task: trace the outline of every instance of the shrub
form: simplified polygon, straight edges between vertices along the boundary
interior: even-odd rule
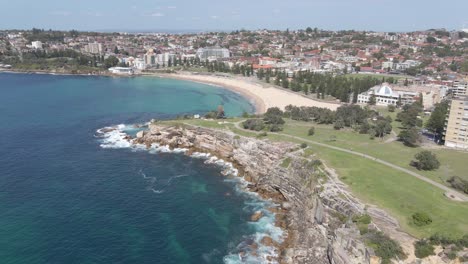
[[[425,151],[418,152],[415,156],[416,161],[412,161],[411,164],[420,170],[434,170],[439,168],[440,164],[440,163],[437,158],[436,155],[429,151]]]
[[[415,243],[415,256],[419,258],[424,258],[434,254],[434,246],[430,244],[427,240],[423,239],[424,240],[420,240]]]
[[[265,128],[265,124],[264,124],[263,120],[259,119],[248,119],[242,123],[244,129],[246,129],[258,131],[262,130]]]
[[[417,212],[412,215],[412,220],[415,225],[420,227],[428,225],[432,223],[432,221],[431,217],[427,214],[423,212]]]
[[[339,129],[344,128],[345,124],[343,120],[341,119],[337,119],[334,123],[333,127],[334,127],[335,130],[341,130]]]
[[[371,223],[371,218],[368,214],[365,214],[361,215],[356,215],[352,217],[352,221],[359,224],[365,224],[367,225]]]
[[[300,147],[304,149],[305,147],[306,149],[308,145],[305,143],[301,143]]]
[[[453,260],[457,258],[457,255],[455,251],[450,251],[447,255],[447,257],[451,260]]]
[[[394,105],[388,105],[388,111],[391,112],[395,112],[396,106]]]
[[[267,136],[267,132],[264,132],[260,133],[256,136],[260,138],[261,137],[266,137]]]
[[[315,129],[316,128],[312,127],[308,130],[308,136],[313,136],[315,133]]]
[[[447,181],[452,187],[453,188],[468,194],[468,181],[465,180],[457,176],[453,176],[448,180]]]
[[[283,127],[277,124],[274,124],[270,126],[269,130],[272,132],[278,132],[283,130]]]
[[[407,258],[403,251],[400,245],[395,241],[390,238],[386,235],[381,232],[378,232],[373,230],[369,230],[367,234],[363,235],[366,241],[366,244],[374,249],[376,255],[382,259],[382,263],[391,263],[390,260],[396,258],[403,259]]]

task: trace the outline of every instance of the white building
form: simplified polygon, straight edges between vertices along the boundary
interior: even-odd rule
[[[230,52],[228,49],[222,48],[216,48],[210,47],[212,48],[199,48],[196,53],[198,58],[203,61],[208,59],[209,60],[215,60],[219,58],[229,58],[230,56]]]
[[[38,49],[42,49],[43,47],[43,45],[41,41],[33,41],[31,45],[33,47],[31,48]]]
[[[414,102],[419,95],[419,93],[410,91],[394,91],[387,82],[381,85],[375,86],[368,91],[360,94],[358,96],[357,102],[360,104],[368,104],[371,97],[375,96],[376,101],[376,105],[386,106],[391,104],[396,105],[400,97],[402,105],[407,104]]]
[[[112,74],[123,75],[133,75],[134,73],[133,69],[128,67],[112,67],[108,69]]]
[[[385,61],[387,62],[383,62],[382,65],[382,69],[385,70],[389,69],[393,69],[394,63],[391,61]]]
[[[102,54],[102,44],[100,43],[96,43],[96,42],[94,43],[90,43],[86,45],[85,44],[84,50],[85,52],[93,54]]]

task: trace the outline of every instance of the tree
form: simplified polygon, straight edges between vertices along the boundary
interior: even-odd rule
[[[315,129],[316,128],[312,127],[308,130],[308,136],[313,136],[315,133]]]
[[[445,124],[446,116],[448,111],[449,103],[446,99],[440,103],[436,104],[434,110],[433,110],[429,119],[425,125],[428,130],[440,136],[444,131],[445,129]]]
[[[220,104],[217,108],[217,113],[216,118],[221,119],[225,118],[225,114],[224,107],[221,105]]]
[[[335,130],[339,130],[345,126],[345,121],[344,123],[343,119],[339,118],[341,119],[337,119],[334,123],[334,126],[333,126]]]
[[[108,58],[104,60],[104,64],[106,68],[109,68],[114,67],[119,64],[119,59],[117,57],[113,56],[109,56]]]
[[[376,103],[376,98],[375,94],[372,94],[369,99],[368,104],[371,105],[375,105]]]
[[[429,151],[425,150],[416,154],[415,157],[416,161],[412,161],[411,164],[420,170],[434,170],[439,168],[440,164],[440,163],[437,158],[436,155]]]
[[[432,44],[437,42],[437,41],[434,37],[430,36],[426,38],[426,42]]]
[[[396,107],[394,107],[396,106],[391,104],[387,106],[389,112],[395,112]]]
[[[117,46],[114,48],[114,54],[118,54],[119,52],[119,50]]]
[[[414,127],[412,128],[406,129],[401,131],[398,136],[401,141],[406,145],[409,146],[414,147],[418,145],[420,141],[419,129],[418,129]]]

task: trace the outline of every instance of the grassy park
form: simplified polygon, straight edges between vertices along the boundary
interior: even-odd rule
[[[309,155],[313,153],[323,160],[327,165],[336,170],[342,181],[349,185],[354,194],[365,202],[376,205],[386,210],[399,220],[403,230],[417,237],[424,237],[439,233],[455,236],[468,233],[468,203],[451,201],[443,196],[443,191],[438,188],[400,171],[358,156],[325,147],[310,144],[306,151]],[[419,171],[409,166],[410,161],[422,148],[410,148],[397,141],[386,142],[387,138],[371,140],[368,135],[362,135],[350,129],[336,131],[329,125],[318,125],[313,123],[296,121],[286,119],[284,130],[278,133],[267,133],[266,138],[276,141],[290,141],[301,144],[302,140],[292,139],[283,135],[290,135],[330,145],[361,152],[417,172],[434,180],[444,183],[448,177],[455,175],[467,179],[465,162],[468,158],[468,153],[440,148],[430,150],[436,153],[442,165],[438,170],[429,172]],[[257,137],[257,133],[239,129],[233,124],[242,120],[242,117],[223,121],[192,120],[170,121],[174,123],[187,123],[205,127],[230,130],[240,135],[246,136]],[[433,220],[433,224],[423,227],[416,227],[410,221],[411,215],[416,212],[424,212],[429,214]],[[312,137],[306,134],[311,126],[315,126],[315,133]]]

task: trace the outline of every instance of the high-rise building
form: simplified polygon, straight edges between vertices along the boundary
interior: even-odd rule
[[[93,54],[102,54],[102,44],[100,43],[90,43],[86,45],[85,44],[84,50],[85,52]]]
[[[464,95],[454,96],[450,103],[448,116],[446,121],[445,142],[445,146],[455,148],[463,149],[468,150],[468,90],[466,90]]]
[[[208,59],[209,60],[215,60],[219,58],[229,58],[230,56],[230,52],[228,49],[222,48],[217,48],[211,47],[209,48],[199,48],[196,53],[198,58],[203,61]]]

